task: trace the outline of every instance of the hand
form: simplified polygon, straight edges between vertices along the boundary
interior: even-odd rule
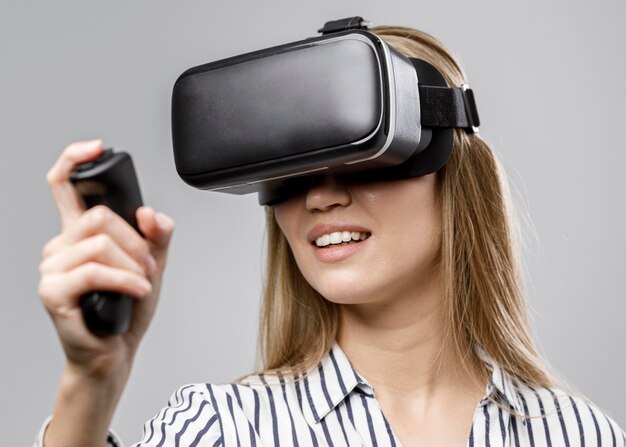
[[[136,350],[152,318],[156,307],[169,244],[175,224],[171,218],[148,207],[140,207],[136,212],[137,223],[145,238],[140,235],[119,216],[104,206],[97,206],[86,211],[80,197],[68,177],[76,165],[97,158],[103,150],[102,141],[97,141],[71,143],[63,152],[46,176],[61,219],[62,232],[44,246],[40,272],[39,294],[52,319],[66,355],[69,369],[78,374],[93,378],[104,378],[119,376],[124,382],[130,370]],[[96,337],[85,327],[80,306],[80,296],[94,290],[116,291],[136,299],[129,330],[124,334],[106,337]]]

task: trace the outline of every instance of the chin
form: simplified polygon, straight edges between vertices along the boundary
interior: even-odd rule
[[[328,301],[338,304],[359,304],[373,301],[381,294],[374,291],[376,282],[371,281],[371,278],[364,278],[360,275],[333,274],[335,275],[320,275],[316,277],[316,281],[310,282],[310,285]]]
[[[333,291],[333,293],[328,294],[324,294],[320,292],[326,300],[335,304],[346,305],[363,304],[368,301],[363,299],[365,298],[361,295],[349,294],[351,293],[341,294],[337,293],[337,291]]]

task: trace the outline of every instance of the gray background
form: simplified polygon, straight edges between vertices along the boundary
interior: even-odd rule
[[[170,140],[169,105],[172,83],[189,66],[314,35],[324,21],[359,14],[378,24],[399,24],[420,28],[437,36],[459,56],[477,96],[482,122],[481,135],[490,142],[508,173],[525,235],[524,259],[532,321],[541,350],[559,372],[621,424],[626,424],[625,374],[626,240],[624,152],[626,5],[623,1],[585,2],[526,1],[513,5],[497,1],[306,2],[140,1],[1,1],[0,46],[1,241],[0,272],[4,289],[0,319],[1,366],[0,445],[28,445],[51,409],[64,359],[51,324],[37,297],[38,269],[43,244],[60,230],[44,175],[65,145],[74,140],[101,137],[108,144],[133,153],[146,202],[171,215],[177,221],[160,307],[143,344],[113,425],[129,444],[140,437],[143,422],[152,416],[180,384],[198,381],[225,382],[245,374],[254,367],[258,307],[263,260],[263,214],[254,196],[240,197],[197,191],[185,185],[175,174]]]

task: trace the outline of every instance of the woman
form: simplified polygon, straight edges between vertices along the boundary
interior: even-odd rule
[[[358,184],[337,176],[315,177],[307,189],[267,209],[268,263],[260,336],[265,370],[228,385],[192,384],[175,392],[167,407],[146,423],[141,446],[198,445],[446,445],[626,445],[623,431],[591,403],[561,391],[537,353],[528,327],[504,180],[491,150],[477,135],[456,131],[454,151],[446,165],[435,173],[408,179]],[[53,320],[68,358],[52,419],[43,427],[38,443],[47,447],[103,444],[118,400],[128,378],[135,353],[155,309],[173,225],[172,219],[145,206],[138,211],[137,219],[145,240],[108,209],[94,208],[85,212],[67,177],[75,165],[97,157],[103,148],[100,140],[69,145],[47,176],[62,220],[63,232],[45,245],[41,267],[40,295]],[[77,302],[82,293],[98,288],[112,289],[138,298],[129,333],[106,339],[93,337],[84,327]],[[451,87],[464,84],[464,75],[453,57],[431,36],[408,28],[384,27],[371,29],[407,56],[422,58],[436,66]],[[108,434],[108,445],[122,445],[113,434]]]

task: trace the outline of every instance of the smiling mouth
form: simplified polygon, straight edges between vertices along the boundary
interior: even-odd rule
[[[335,247],[336,246],[354,244],[359,243],[367,239],[372,235],[368,232],[344,231],[339,231],[321,235],[316,240],[312,242],[313,245],[319,248]]]

